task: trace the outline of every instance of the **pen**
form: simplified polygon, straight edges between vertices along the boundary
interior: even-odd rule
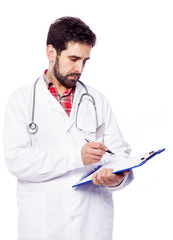
[[[108,149],[109,150],[104,151],[112,155],[115,155],[113,152]],[[93,142],[93,141],[87,138],[85,140],[88,142]]]

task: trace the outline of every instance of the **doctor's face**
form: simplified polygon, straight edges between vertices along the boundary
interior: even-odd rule
[[[55,78],[64,86],[67,88],[72,88],[70,87],[76,86],[75,85],[77,81],[80,77],[83,71],[86,62],[90,57],[90,53],[92,46],[85,44],[70,42],[69,42],[67,46],[67,49],[62,51],[61,54],[56,56],[56,58],[53,69]]]

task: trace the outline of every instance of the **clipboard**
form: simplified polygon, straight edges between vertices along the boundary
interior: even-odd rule
[[[105,168],[114,168],[113,173],[116,174],[123,171],[128,170],[139,167],[145,164],[149,160],[155,156],[161,153],[166,149],[164,148],[156,151],[152,151],[148,153],[133,157],[124,159],[121,161],[118,160],[116,161],[114,156],[113,155],[114,161],[107,163],[101,166],[98,166],[96,170],[72,186],[72,188],[80,186],[87,183],[92,182],[92,174],[93,176],[94,172],[97,172]]]

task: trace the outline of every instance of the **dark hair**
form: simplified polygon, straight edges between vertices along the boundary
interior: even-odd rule
[[[67,47],[68,42],[84,43],[89,45],[94,46],[96,42],[96,36],[91,30],[88,25],[87,25],[82,21],[78,18],[72,17],[63,17],[58,19],[53,23],[52,23],[49,29],[47,39],[47,45],[52,45],[56,50],[58,55],[62,52],[61,51],[65,50]]]

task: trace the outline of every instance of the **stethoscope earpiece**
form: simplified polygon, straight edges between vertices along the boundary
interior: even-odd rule
[[[38,131],[38,127],[37,124],[36,124],[32,122],[32,124],[31,122],[28,126],[28,131],[30,134],[34,134]]]

